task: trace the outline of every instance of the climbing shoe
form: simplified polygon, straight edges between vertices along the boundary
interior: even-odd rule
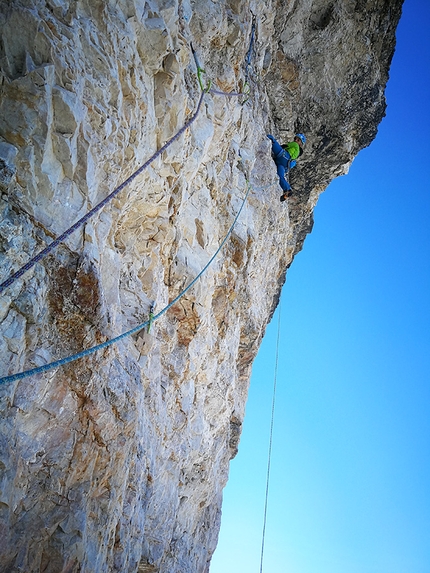
[[[289,192],[285,192],[281,195],[280,200],[282,202],[284,201],[291,196],[291,193]]]

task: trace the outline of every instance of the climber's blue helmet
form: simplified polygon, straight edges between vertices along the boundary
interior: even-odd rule
[[[304,134],[300,133],[299,133],[295,135],[295,139],[296,138],[300,139],[303,145],[305,145],[306,141],[306,138]]]

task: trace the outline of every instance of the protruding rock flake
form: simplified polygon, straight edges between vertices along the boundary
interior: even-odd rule
[[[196,118],[174,142],[100,210],[0,294],[0,378],[42,366],[108,341],[156,316],[196,278],[229,234],[220,252],[198,280],[172,308],[138,332],[77,361],[0,386],[0,561],[2,572],[49,573],[207,573],[218,539],[223,489],[227,481],[230,461],[238,451],[252,364],[278,301],[287,270],[313,226],[313,208],[331,179],[346,172],[358,151],[372,142],[385,111],[384,94],[403,0],[344,0],[301,2],[248,0],[150,1],[55,0],[27,2],[12,0],[0,4],[0,283],[6,280],[119,186],[184,126],[196,112],[201,94],[191,44],[199,61],[203,85],[214,89],[205,93]],[[299,132],[306,133],[306,147],[291,174],[292,197],[280,204],[281,191],[266,134],[272,133],[282,144]]]

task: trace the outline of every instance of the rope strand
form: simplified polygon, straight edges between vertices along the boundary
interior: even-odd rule
[[[205,94],[202,90],[196,111],[193,115],[175,135],[171,138],[157,151],[140,167],[121,184],[117,187],[106,197],[61,235],[19,269],[0,285],[0,294],[8,287],[29,270],[54,250],[59,244],[63,242],[76,230],[88,221],[94,215],[99,211],[138,176],[176,140],[178,139],[195,120],[200,112],[201,106]]]
[[[270,474],[271,460],[273,433],[274,419],[275,408],[278,364],[279,357],[280,335],[281,313],[281,298],[279,301],[278,320],[277,335],[276,352],[274,376],[274,380],[272,404],[270,431],[267,473],[266,482],[265,502],[263,524],[260,569],[260,573],[263,573],[263,565],[264,551],[266,527],[268,503]]]
[[[200,98],[195,112],[179,131],[171,138],[140,167],[106,197],[61,235],[54,240],[44,249],[30,260],[7,279],[0,284],[0,294],[8,287],[50,253],[76,230],[83,225],[128,185],[140,174],[175,141],[179,138],[196,119],[200,111],[204,95],[210,91],[214,94],[228,96],[245,95],[235,92],[229,93],[211,89],[211,80],[204,87],[201,75],[206,73],[201,67],[192,44],[190,44],[197,68],[197,74],[201,92]],[[226,236],[213,256],[193,281],[168,305],[156,315],[150,312],[150,319],[134,328],[112,339],[81,352],[33,369],[0,378],[0,384],[19,380],[29,376],[45,372],[65,364],[72,362],[113,344],[149,326],[163,314],[187,292],[206,270],[222,248],[233,229],[247,199],[251,187],[247,180],[248,188],[240,208]],[[250,48],[247,55],[247,67],[250,63],[255,25],[253,20]]]
[[[197,117],[200,111],[202,102],[205,94],[209,92],[215,95],[220,95],[229,97],[245,95],[248,100],[249,94],[249,87],[247,81],[252,54],[255,30],[255,16],[253,16],[250,45],[246,57],[245,67],[246,67],[244,92],[225,92],[211,88],[212,83],[210,79],[205,87],[201,75],[207,73],[200,65],[197,55],[191,42],[190,44],[191,50],[196,64],[198,81],[201,89],[201,95],[195,112],[192,116],[176,134],[171,138],[140,167],[106,197],[63,233],[19,269],[0,284],[0,294],[55,249],[59,244],[63,242],[75,231],[83,225],[117,195],[139,175],[157,158],[190,127]]]
[[[114,338],[70,356],[33,369],[0,378],[0,384],[11,382],[26,378],[30,376],[48,371],[90,355],[140,331],[151,323],[152,324],[166,312],[192,287],[208,268],[214,260],[226,242],[232,231],[243,209],[251,188],[249,182],[245,196],[232,224],[223,240],[208,262],[199,273],[178,296],[173,299],[168,305],[150,319],[128,331]]]

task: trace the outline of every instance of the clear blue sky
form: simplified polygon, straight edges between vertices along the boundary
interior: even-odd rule
[[[264,566],[263,573],[430,573],[430,137],[430,0],[406,0],[397,35],[397,47],[386,92],[388,107],[376,140],[356,158],[348,175],[333,182],[320,199],[316,209],[314,229],[290,269],[282,292],[281,343]],[[277,321],[276,312],[254,365],[249,400],[238,457],[231,464],[230,480],[225,491],[220,541],[211,566],[211,573],[259,573],[260,558]]]

